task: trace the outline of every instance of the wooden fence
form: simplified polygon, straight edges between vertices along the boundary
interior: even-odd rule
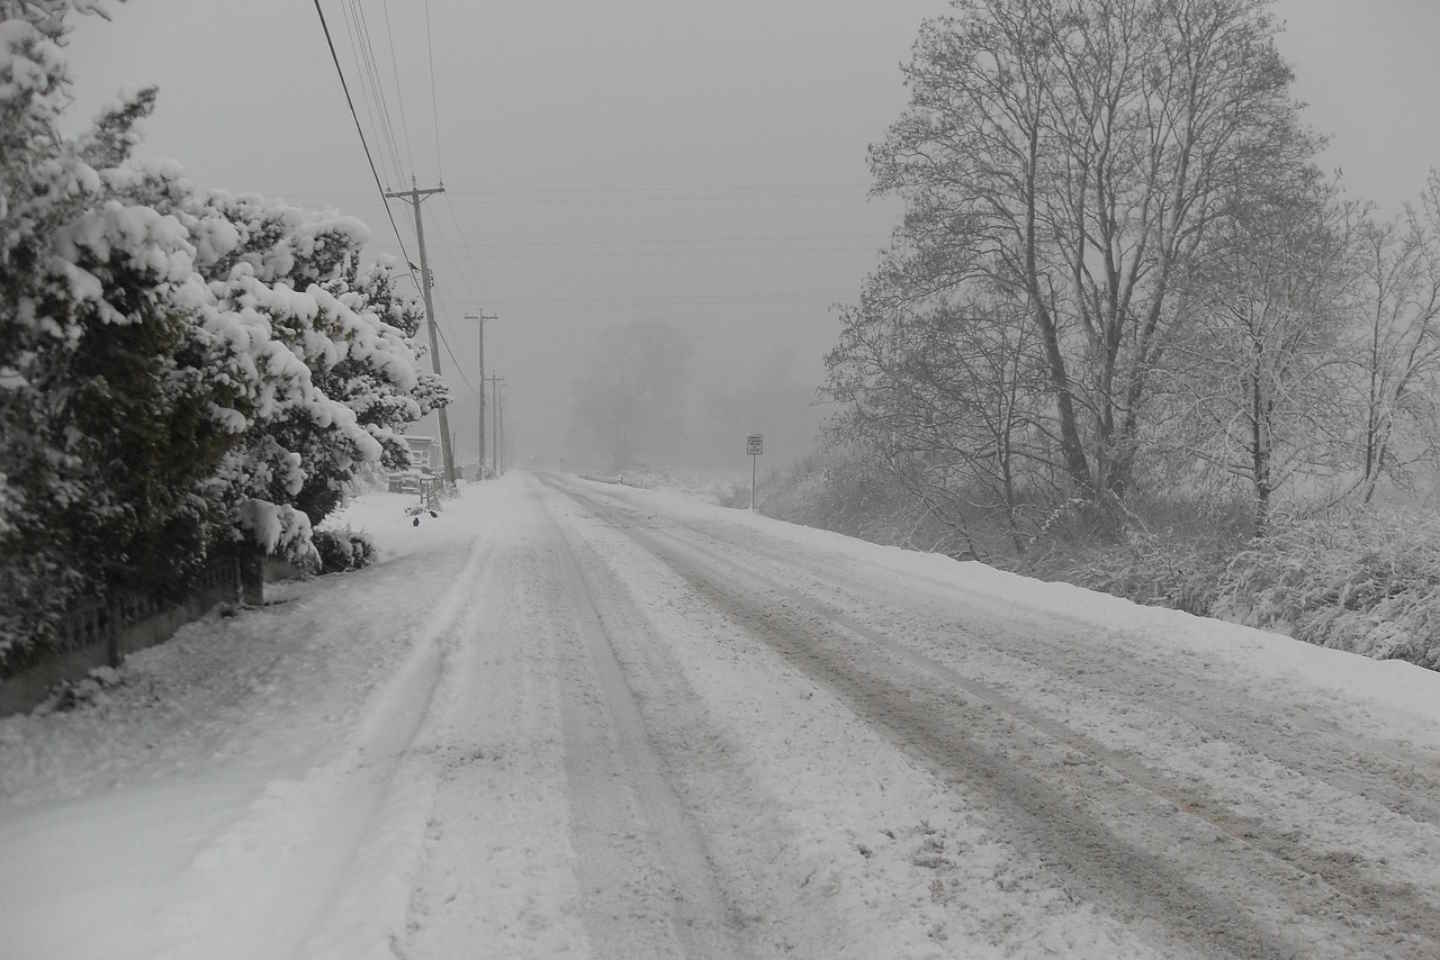
[[[118,592],[104,603],[85,604],[66,617],[58,627],[56,640],[41,659],[9,676],[0,677],[0,716],[34,709],[57,683],[81,679],[98,666],[118,667],[126,655],[168,640],[179,627],[203,616],[218,603],[239,601],[242,587],[242,562],[231,556],[216,559],[192,578],[188,595],[178,603],[138,592]]]

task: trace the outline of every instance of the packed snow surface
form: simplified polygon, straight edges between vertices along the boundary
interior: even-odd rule
[[[790,525],[669,494],[556,476],[515,475],[478,487],[413,527],[402,495],[366,495],[331,522],[371,531],[382,551],[376,567],[272,588],[270,605],[189,625],[171,643],[137,654],[93,703],[68,712],[0,720],[0,891],[5,958],[130,957],[717,957],[1401,957],[1440,957],[1440,674],[1326,650],[1270,634]]]

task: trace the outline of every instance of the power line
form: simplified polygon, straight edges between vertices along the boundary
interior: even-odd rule
[[[388,0],[383,0],[382,5],[386,28],[397,102],[410,170],[413,179],[416,168],[413,155],[413,149],[410,140],[402,89],[399,78],[398,67],[392,28],[388,10]]]
[[[438,99],[436,90],[430,8],[430,1],[426,0],[425,5],[425,14],[427,53],[432,107],[433,128],[436,154],[437,178],[443,184],[443,167],[441,158],[440,129],[438,117]]]
[[[374,97],[366,95],[367,87],[363,56],[357,38],[357,32],[349,3],[341,1],[340,7],[350,45],[352,56],[360,77],[360,99],[365,102],[366,111],[373,130],[383,138],[383,128],[381,118],[377,113]],[[385,180],[389,182],[392,178],[392,170],[385,170],[386,153],[382,149],[379,153],[381,171]],[[392,168],[394,175],[398,176],[398,168]]]
[[[414,280],[413,267],[410,267],[410,260],[389,203],[361,124],[338,58],[329,27],[319,0],[314,0],[314,5],[348,106],[363,148],[367,162],[403,258]]]
[[[378,102],[381,115],[384,121],[384,134],[391,153],[397,180],[403,179],[403,164],[400,157],[390,112],[388,106],[388,101],[373,45],[372,35],[368,27],[368,17],[360,0],[352,0],[358,30],[364,42],[362,48],[365,53],[365,63],[366,71],[361,73],[369,82],[374,99]]]
[[[460,364],[449,344],[442,327],[437,323],[435,328],[439,334],[441,342],[455,366],[455,369],[465,383],[468,388],[473,392],[474,387],[463,372],[463,369]]]
[[[478,302],[479,298],[474,284],[473,265],[478,262],[472,251],[470,246],[461,229],[453,209],[447,201],[446,206],[456,233],[457,242],[463,251],[464,257],[463,261],[452,260],[452,264],[458,267],[456,274],[461,277],[464,289],[471,302]],[[447,256],[455,256],[452,251],[446,250]],[[472,269],[464,268],[467,263],[471,265]]]
[[[337,54],[329,27],[319,0],[313,0],[316,11],[349,109],[364,151],[373,178],[386,212],[387,217],[413,283],[422,290],[399,230],[378,172]],[[434,323],[433,314],[427,300],[427,313],[431,318],[432,329],[439,333],[441,341],[455,366],[455,370],[470,390],[474,389],[438,324]],[[443,408],[440,413],[442,430],[445,430]],[[453,471],[453,466],[447,463],[447,469]],[[448,436],[444,441],[448,452]],[[418,200],[416,210],[418,217]]]
[[[440,244],[439,249],[443,250],[444,254],[451,266],[455,268],[454,273],[463,278],[464,290],[470,302],[479,301],[470,276],[470,271],[464,270],[464,265],[453,258],[453,253],[446,244]],[[451,359],[455,362],[458,371],[460,369],[460,364],[454,353],[450,352]],[[443,344],[445,337],[441,329],[441,339]],[[448,353],[449,351],[449,343],[444,343]],[[436,286],[432,278],[432,287]],[[464,376],[461,370],[462,379]]]

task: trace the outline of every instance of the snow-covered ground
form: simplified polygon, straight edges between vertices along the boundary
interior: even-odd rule
[[[601,470],[579,471],[582,477],[593,482],[619,485],[675,494],[709,504],[720,504],[743,495],[748,499],[751,477],[748,465],[743,470],[722,468],[636,467],[620,472]]]
[[[101,703],[68,713],[0,720],[0,955],[20,957],[1204,957],[1440,957],[1440,674],[1311,647],[1286,638],[794,526],[661,491],[519,474],[476,488],[415,529],[393,495],[365,496],[334,522],[373,532],[383,561],[368,570],[285,586],[274,605],[188,626],[172,643],[136,655]]]

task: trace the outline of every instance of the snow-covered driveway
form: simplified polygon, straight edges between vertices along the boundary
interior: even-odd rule
[[[201,626],[136,659],[111,704],[67,716],[0,721],[0,897],[5,957],[559,957],[1440,957],[1440,675],[1308,647],[1287,639],[790,526],[673,497],[565,478],[513,475],[468,496],[419,530],[385,530],[392,558],[374,569],[303,585],[290,603]]]

